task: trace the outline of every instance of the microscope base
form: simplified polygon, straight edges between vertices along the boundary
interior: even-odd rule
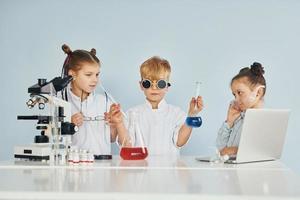
[[[37,161],[41,161],[45,160],[46,161],[50,159],[51,149],[51,147],[49,143],[45,143],[47,144],[35,144],[20,146],[15,146],[14,149],[14,156],[16,159],[27,160]]]

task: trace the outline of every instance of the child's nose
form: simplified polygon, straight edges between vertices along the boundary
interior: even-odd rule
[[[158,89],[157,84],[156,82],[151,85],[152,89]]]
[[[96,75],[93,79],[94,82],[98,82],[98,77]]]

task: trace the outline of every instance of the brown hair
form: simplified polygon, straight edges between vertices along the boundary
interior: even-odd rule
[[[238,74],[233,77],[231,81],[231,85],[233,82],[233,81],[246,77],[251,87],[251,88],[256,86],[258,85],[262,85],[264,86],[264,90],[263,95],[265,94],[266,88],[266,82],[264,76],[263,76],[265,72],[264,69],[260,63],[256,62],[254,62],[250,67],[246,67],[241,69]]]
[[[157,80],[160,78],[159,75],[164,74],[168,75],[167,76],[167,79],[169,79],[169,76],[171,72],[171,67],[168,61],[164,59],[157,56],[155,56],[146,60],[146,61],[141,64],[140,69],[140,74],[142,79],[145,78],[150,79]]]
[[[96,51],[93,47],[90,52],[85,50],[78,50],[72,51],[68,45],[64,44],[63,46],[62,44],[62,49],[67,55],[66,59],[65,59],[62,71],[62,76],[67,76],[70,69],[71,70],[77,71],[80,70],[83,64],[86,63],[96,63],[100,65],[100,61],[97,57],[96,55]]]

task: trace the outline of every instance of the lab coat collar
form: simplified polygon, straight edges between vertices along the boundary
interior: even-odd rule
[[[166,103],[165,99],[163,99],[159,102],[158,107],[157,109],[152,109],[152,106],[150,102],[146,99],[146,103],[147,107],[153,110],[158,110],[158,111],[162,110],[167,107],[167,101]]]
[[[71,87],[66,88],[68,89],[68,93],[70,94],[71,98],[77,101],[81,102],[81,97],[79,97],[72,92]],[[83,101],[88,101],[89,102],[94,96],[94,92],[90,93],[87,97],[88,98]]]

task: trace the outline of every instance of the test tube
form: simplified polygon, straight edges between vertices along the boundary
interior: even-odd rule
[[[197,98],[200,94],[200,88],[201,82],[197,81],[196,82],[195,94],[195,98]]]
[[[201,126],[202,124],[202,118],[196,114],[191,115],[193,116],[188,116],[186,119],[186,125],[187,125],[191,127],[197,128]],[[199,97],[200,92],[200,88],[201,82],[197,81],[196,82],[195,93],[195,97],[193,97],[197,100],[198,95]],[[197,104],[195,104],[194,109],[195,111],[197,108]]]
[[[200,94],[200,85],[203,84],[199,81],[196,81],[195,92],[195,98],[197,101],[197,98]],[[197,105],[195,105],[194,109],[197,109]]]
[[[113,98],[109,92],[107,92],[107,91],[101,83],[100,85],[101,89],[105,92],[107,96],[110,100],[112,103],[116,103],[117,105],[117,101]],[[124,119],[128,119],[128,118],[125,112],[121,109],[121,111],[122,115],[126,118]]]

